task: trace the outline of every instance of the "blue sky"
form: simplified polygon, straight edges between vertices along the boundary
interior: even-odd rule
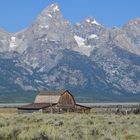
[[[6,30],[11,32],[15,32],[27,27],[33,22],[38,14],[46,7],[50,4],[53,3],[58,3],[65,18],[74,23],[81,21],[86,18],[91,16],[96,18],[98,22],[99,22],[109,27],[118,26],[125,24],[128,20],[140,17],[140,0],[0,0],[0,27],[5,29]]]

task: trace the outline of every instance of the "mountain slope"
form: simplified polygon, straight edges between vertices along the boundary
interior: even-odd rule
[[[7,92],[23,90],[24,91],[33,90],[58,89],[67,88],[77,93],[86,94],[85,96],[92,95],[114,96],[123,95],[140,95],[140,48],[139,44],[140,40],[140,24],[139,19],[132,20],[122,27],[110,29],[97,22],[94,18],[89,18],[77,24],[73,25],[64,18],[57,4],[51,4],[48,8],[44,9],[40,15],[36,19],[34,23],[28,28],[16,33],[8,33],[0,29],[0,74],[0,90],[3,92]]]

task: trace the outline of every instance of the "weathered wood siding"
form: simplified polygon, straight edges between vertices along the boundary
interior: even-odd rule
[[[67,92],[65,92],[60,96],[58,104],[64,106],[75,106],[75,101],[72,95],[66,91]]]
[[[59,113],[70,112],[74,112],[75,110],[74,105],[73,107],[69,106],[61,106],[57,104],[52,106],[51,106],[43,109],[43,112],[46,113]]]

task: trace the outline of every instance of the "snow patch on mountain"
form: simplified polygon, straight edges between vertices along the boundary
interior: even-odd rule
[[[90,23],[90,19],[86,19],[86,22]]]
[[[47,15],[51,18],[52,18],[52,15],[50,14]]]
[[[86,40],[83,38],[75,35],[74,38],[78,45],[78,48],[74,48],[74,50],[80,52],[80,53],[85,55],[90,56],[91,51],[96,47],[94,46],[88,45],[86,44]]]
[[[39,28],[42,28],[40,29],[45,28],[46,28],[46,29],[50,27],[47,25],[42,26],[44,25],[40,25]]]
[[[81,24],[80,23],[76,23],[76,26],[80,26]]]
[[[98,39],[98,36],[95,34],[90,34],[92,35],[88,36],[88,39]]]
[[[9,48],[15,48],[17,46],[16,43],[16,37],[12,36],[10,40],[9,46],[11,47]]]
[[[79,47],[85,46],[85,39],[81,37],[75,35],[74,38],[77,43]]]

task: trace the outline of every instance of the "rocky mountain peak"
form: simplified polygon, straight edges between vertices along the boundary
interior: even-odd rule
[[[85,21],[85,22],[93,25],[98,25],[96,26],[102,25],[98,22],[97,21],[95,18],[91,17],[89,19],[88,17]]]
[[[136,19],[131,20],[125,25],[130,26],[139,26],[140,24],[140,18],[136,18]]]
[[[87,26],[94,27],[92,26],[96,27],[94,26],[99,27],[103,26],[93,17],[90,17],[88,18],[87,18],[81,22],[76,24],[77,27],[83,26]]]
[[[57,31],[55,30],[59,30],[63,28],[69,24],[69,22],[65,20],[62,14],[58,5],[56,4],[51,4],[51,5],[44,9],[41,13],[37,18],[33,24],[33,28],[32,28],[34,32],[41,32],[39,31],[44,32],[44,31],[47,32],[45,31],[53,32],[53,33]]]
[[[37,18],[37,21],[38,19],[40,23],[40,21],[47,22],[47,20],[51,20],[51,19],[55,18],[59,19],[57,18],[62,18],[63,17],[60,10],[59,6],[56,4],[51,4],[51,5],[44,9],[41,13]]]
[[[48,9],[46,10],[49,10],[51,12],[59,12],[60,10],[60,8],[58,4],[56,3],[52,4],[46,8]]]

